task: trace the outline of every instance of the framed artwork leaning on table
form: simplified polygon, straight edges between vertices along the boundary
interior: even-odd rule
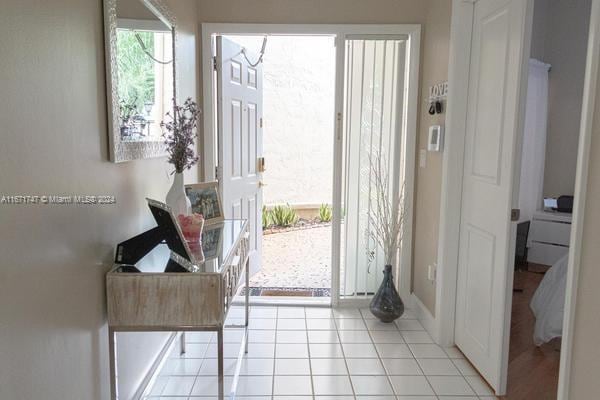
[[[202,214],[206,224],[211,224],[224,221],[224,217],[218,190],[218,181],[212,181],[210,182],[185,185],[185,191],[190,201],[193,213]]]

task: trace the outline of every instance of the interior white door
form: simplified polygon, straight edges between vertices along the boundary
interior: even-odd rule
[[[455,332],[455,340],[457,345],[499,395],[504,394],[506,389],[511,300],[516,225],[511,222],[511,209],[514,203],[515,161],[520,125],[520,108],[523,100],[522,79],[526,64],[525,55],[528,50],[527,36],[530,31],[531,17],[529,0],[479,0],[473,3],[473,16],[463,178]],[[515,189],[518,193],[518,181]]]
[[[218,36],[216,44],[218,135],[218,176],[225,218],[234,219],[247,219],[250,227],[250,274],[256,273],[260,268],[261,256],[262,227],[261,223],[262,201],[261,174],[258,169],[258,160],[262,155],[262,128],[263,96],[262,63],[253,67],[242,53],[242,46],[222,36]],[[258,60],[258,56],[246,50],[246,55],[250,61]]]

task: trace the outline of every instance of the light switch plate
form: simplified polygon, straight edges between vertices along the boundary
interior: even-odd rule
[[[444,131],[443,126],[439,125],[434,125],[429,127],[428,146],[429,151],[437,152],[442,151],[443,145],[443,139]]]

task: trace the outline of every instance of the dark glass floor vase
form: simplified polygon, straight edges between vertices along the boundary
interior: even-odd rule
[[[404,312],[404,305],[397,291],[393,282],[392,269],[392,265],[386,265],[384,271],[384,275],[382,283],[380,287],[370,303],[370,310],[373,315],[381,321],[387,323],[392,322],[400,317]]]

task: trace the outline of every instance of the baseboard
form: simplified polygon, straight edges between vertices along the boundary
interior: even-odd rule
[[[439,341],[439,337],[437,328],[437,324],[435,318],[427,308],[413,292],[411,295],[411,299],[414,313],[416,314],[417,318],[421,323],[436,343]]]
[[[355,298],[345,298],[339,299],[337,306],[338,307],[342,308],[346,307],[351,308],[368,308],[372,300],[372,297],[357,297]]]
[[[131,400],[141,400],[149,396],[151,390],[157,377],[173,348],[181,336],[181,332],[173,332],[167,340],[159,354],[158,354]]]

